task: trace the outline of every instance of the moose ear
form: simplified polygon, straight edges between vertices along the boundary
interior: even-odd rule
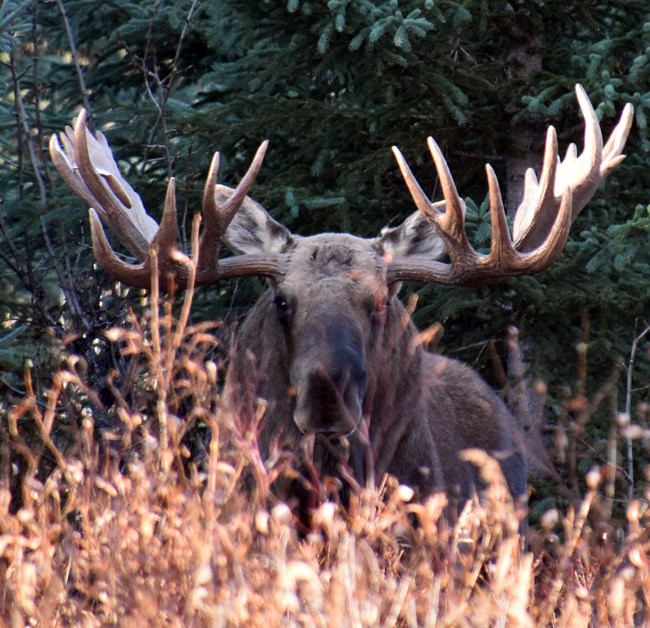
[[[446,247],[431,223],[421,210],[412,214],[400,225],[396,227],[385,227],[377,239],[377,243],[381,246],[383,253],[391,257],[404,257],[413,256],[436,260],[442,258],[446,253]],[[445,201],[433,204],[438,211],[444,211]]]
[[[292,249],[299,237],[292,234],[286,227],[274,220],[262,206],[247,195],[227,228],[223,241],[233,253],[240,254],[284,253]],[[220,204],[232,194],[233,190],[227,186],[217,185],[215,190],[216,201]]]

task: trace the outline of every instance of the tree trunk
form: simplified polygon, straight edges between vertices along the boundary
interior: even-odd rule
[[[536,169],[541,166],[543,151],[539,136],[539,127],[526,118],[512,125],[510,134],[512,142],[513,150],[506,158],[506,196],[505,203],[508,216],[512,218],[523,196],[525,171],[531,166]],[[542,41],[541,34],[518,28],[512,33],[514,44],[509,55],[509,65],[511,74],[526,84],[530,75],[541,71],[542,67],[541,45]]]

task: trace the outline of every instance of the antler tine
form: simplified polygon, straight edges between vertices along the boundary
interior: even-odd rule
[[[416,205],[425,215],[445,244],[452,263],[448,264],[435,261],[412,258],[398,258],[390,260],[387,272],[388,283],[409,280],[422,280],[440,283],[456,283],[459,277],[464,275],[467,269],[484,266],[488,257],[475,251],[467,239],[464,229],[464,215],[466,208],[458,193],[449,168],[437,144],[432,138],[428,138],[427,143],[437,171],[445,200],[445,212],[440,211],[425,194],[399,149],[394,146],[392,148],[402,175]]]
[[[266,139],[258,148],[249,168],[236,187],[221,205],[217,201],[216,187],[220,160],[220,155],[217,151],[213,157],[203,193],[203,213],[205,221],[205,226],[201,237],[199,267],[197,271],[197,282],[209,282],[210,278],[222,272],[224,262],[228,265],[232,263],[222,259],[217,266],[219,252],[223,236],[242,203],[261,168],[268,144]]]
[[[543,211],[543,208],[555,204],[554,188],[558,169],[558,152],[557,135],[554,127],[550,126],[547,131],[542,170],[539,181],[531,168],[527,169],[524,190],[524,197],[515,214],[513,225],[513,230],[515,245],[518,249],[529,250],[539,246],[550,229],[555,217],[552,212]],[[571,161],[572,150],[570,146],[565,160]]]
[[[55,133],[51,136],[49,144],[49,151],[56,168],[66,183],[77,196],[91,206],[96,202],[90,191],[79,175],[75,161],[74,150],[71,142],[69,138],[73,135],[71,127],[67,126],[65,132],[60,133],[60,139]]]
[[[214,192],[215,192],[220,164],[220,154],[217,150],[213,155],[204,187],[203,196],[203,212],[208,222],[220,224],[221,220],[219,209]]]
[[[445,243],[451,263],[408,258],[397,258],[390,261],[387,273],[390,282],[412,280],[465,285],[482,284],[509,276],[539,272],[555,261],[565,246],[571,225],[577,214],[592,197],[600,182],[624,157],[621,153],[630,129],[633,111],[631,105],[626,106],[620,120],[604,147],[602,135],[596,114],[583,88],[577,84],[576,91],[585,122],[585,148],[579,157],[575,145],[570,146],[563,161],[558,160],[557,136],[553,127],[548,128],[542,172],[539,180],[531,169],[526,172],[523,199],[517,211],[513,227],[515,237],[511,239],[496,175],[490,166],[486,167],[488,180],[492,231],[491,251],[487,256],[479,253],[470,245],[464,230],[463,206],[445,160],[436,143],[429,137],[428,144],[437,169],[445,200],[446,211],[442,213],[432,209],[432,203],[424,194],[399,151],[394,148],[400,169],[418,208],[423,211]]]
[[[395,145],[392,148],[402,175],[414,201],[419,210],[426,215],[438,234],[444,241],[450,256],[461,259],[463,252],[470,246],[464,232],[464,221],[465,205],[459,196],[454,182],[446,162],[438,146],[433,139],[429,138],[428,142],[429,148],[438,172],[445,199],[445,212],[440,211],[431,201],[422,189],[401,152]]]
[[[569,145],[565,158],[558,163],[553,190],[554,198],[548,198],[546,203],[535,209],[531,209],[535,204],[530,200],[539,194],[535,180],[527,176],[524,197],[516,213],[513,226],[514,241],[519,250],[531,250],[540,244],[546,236],[553,218],[555,208],[559,206],[565,188],[571,188],[573,200],[572,221],[591,199],[602,181],[625,157],[621,154],[631,127],[633,116],[633,108],[631,104],[626,105],[616,126],[604,146],[602,134],[596,113],[582,85],[576,85],[576,95],[585,122],[584,143],[583,152],[579,155],[575,144]]]
[[[492,167],[486,163],[486,175],[488,180],[489,198],[491,217],[492,235],[490,255],[494,262],[500,265],[511,263],[516,258],[517,253],[512,244],[510,236],[502,197],[497,177]]]
[[[116,233],[129,251],[142,261],[146,257],[147,247],[157,231],[157,224],[145,212],[139,197],[121,176],[105,139],[100,133],[97,138],[87,133],[81,133],[86,127],[86,112],[82,110],[74,124],[81,144],[75,142],[75,130],[69,127],[62,134],[52,136],[49,144],[50,154],[57,169],[69,187],[90,206],[95,208],[104,222]],[[97,195],[101,196],[108,205],[104,206]],[[81,171],[90,177],[87,181]]]
[[[505,274],[533,273],[541,270],[555,261],[563,249],[567,241],[571,222],[572,197],[570,188],[565,189],[557,216],[551,227],[550,233],[541,245],[532,251],[525,253],[517,251],[511,239],[502,198],[497,178],[491,166],[487,163],[486,170],[488,180],[491,216],[492,234],[491,251],[488,260],[483,261],[486,265]],[[549,176],[543,175],[541,179],[548,178],[547,188],[551,188],[552,176],[555,169],[551,166],[548,172]]]
[[[146,213],[139,196],[122,177],[106,141],[100,134],[98,138],[93,137],[87,129],[86,120],[86,111],[82,110],[73,125],[72,147],[80,176],[95,201],[92,206],[104,217],[111,230],[125,247],[142,262],[146,259],[146,254],[158,228],[157,223]]]
[[[220,236],[224,233],[244,200],[262,165],[268,145],[268,139],[260,144],[247,171],[235,189],[221,206],[217,203],[215,191],[220,160],[220,156],[218,152],[214,154],[204,189],[203,202],[203,209],[206,222],[206,229],[211,235],[213,230]]]
[[[434,205],[422,189],[401,152],[397,146],[393,146],[392,150],[409,191],[416,205],[421,212],[429,218],[436,227],[441,213]]]
[[[628,102],[625,107],[618,123],[612,132],[603,150],[603,163],[601,167],[601,174],[605,176],[626,158],[622,153],[624,147],[634,118],[634,107]]]
[[[556,178],[555,193],[559,198],[566,187],[571,187],[573,195],[573,214],[575,218],[579,212],[591,198],[601,180],[600,171],[603,155],[603,138],[599,122],[594,109],[582,85],[576,85],[576,95],[585,123],[583,152],[578,156],[574,163],[567,161],[566,166],[562,162],[558,168],[558,174]]]
[[[154,252],[159,257],[158,265],[162,288],[167,288],[169,275],[175,275],[175,281],[180,287],[184,286],[191,273],[189,258],[177,248],[176,227],[176,211],[175,182],[173,178],[168,183],[162,221],[160,227],[149,248],[147,254],[142,263],[138,264],[130,264],[119,258],[108,243],[103,227],[96,210],[92,208],[89,211],[93,249],[96,258],[104,270],[115,279],[131,286],[145,289],[151,287],[151,256]]]
[[[433,138],[429,137],[426,141],[436,168],[445,200],[445,213],[440,215],[438,222],[446,244],[448,240],[452,248],[447,248],[452,259],[456,257],[456,249],[459,248],[458,253],[462,255],[470,246],[465,233],[464,224],[465,205],[459,195],[454,181],[447,163],[438,145]]]
[[[129,264],[120,259],[113,250],[107,239],[100,219],[96,210],[90,207],[89,212],[89,217],[91,229],[91,234],[94,254],[101,267],[113,278],[128,285],[131,285],[138,288],[148,288],[151,283],[151,275],[149,269],[145,266],[146,262],[139,264]]]
[[[226,201],[221,209],[221,214],[223,218],[223,231],[227,228],[242,203],[261,168],[269,142],[265,140],[260,145],[257,150],[252,162],[247,171],[240,181],[232,195]],[[214,195],[214,187],[213,189],[213,197]]]
[[[175,274],[182,285],[190,272],[187,266],[189,259],[178,250],[176,232],[176,208],[175,183],[173,177],[168,184],[162,221],[159,227],[146,213],[138,196],[121,177],[104,136],[95,139],[87,130],[85,110],[75,120],[72,144],[82,179],[97,202],[96,207],[101,208],[106,221],[121,243],[139,258],[140,264],[128,264],[122,261],[114,253],[107,255],[105,249],[107,243],[104,233],[99,237],[100,224],[95,219],[91,223],[94,245],[102,246],[102,252],[96,251],[96,256],[108,273],[122,281],[140,287],[148,287],[151,281],[150,256],[152,250],[156,250],[163,287],[167,286],[167,274]],[[117,173],[117,177],[99,165],[97,161],[111,164]],[[95,150],[91,154],[91,141]],[[138,223],[146,225],[144,231]],[[138,213],[134,211],[135,207],[142,210]],[[132,198],[138,199],[134,205]],[[151,232],[155,229],[153,238]]]

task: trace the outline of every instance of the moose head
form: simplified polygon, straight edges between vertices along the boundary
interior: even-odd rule
[[[343,233],[327,233],[304,237],[291,233],[247,194],[262,164],[268,142],[261,144],[249,169],[235,189],[217,184],[219,153],[214,155],[203,194],[203,225],[195,267],[178,249],[174,179],[170,180],[160,227],[146,212],[138,195],[121,176],[104,136],[88,132],[83,110],[70,130],[52,138],[49,149],[57,168],[71,189],[89,205],[94,254],[106,272],[119,281],[142,288],[149,288],[154,267],[163,286],[172,278],[176,286],[207,284],[236,277],[266,276],[269,287],[238,331],[226,397],[243,409],[250,398],[263,397],[268,403],[259,440],[265,456],[273,443],[295,444],[304,433],[317,434],[322,446],[316,454],[320,474],[340,472],[340,459],[331,455],[335,443],[346,442],[346,461],[356,481],[364,484],[389,472],[426,494],[445,487],[463,500],[480,484],[474,469],[460,459],[463,449],[480,448],[498,457],[513,497],[525,497],[527,466],[517,422],[494,392],[468,366],[424,350],[408,314],[396,295],[400,283],[406,280],[459,285],[481,285],[513,276],[537,273],[553,263],[564,248],[572,222],[594,194],[601,181],[624,159],[622,152],[633,118],[630,104],[605,144],[596,115],[584,90],[577,85],[577,97],[585,122],[584,151],[579,155],[574,144],[560,160],[555,129],[549,127],[540,179],[530,168],[510,235],[497,178],[491,167],[486,165],[492,228],[491,251],[481,254],[470,245],[464,226],[465,207],[438,145],[429,137],[428,144],[445,200],[433,203],[422,190],[398,148],[392,148],[417,210],[399,226],[386,229],[370,240]],[[102,223],[138,261],[135,265],[122,260],[108,244]],[[220,257],[222,242],[236,255]]]

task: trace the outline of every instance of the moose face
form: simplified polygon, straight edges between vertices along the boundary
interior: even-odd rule
[[[273,287],[275,312],[283,333],[290,365],[289,372],[290,394],[295,396],[294,422],[301,431],[344,435],[355,431],[362,417],[365,394],[375,369],[370,363],[377,353],[376,345],[381,340],[390,293],[385,278],[385,263],[369,241],[343,234],[326,234],[299,240],[292,251],[283,278]]]
[[[343,233],[327,233],[306,237],[298,236],[273,219],[263,207],[249,198],[245,198],[224,235],[224,241],[233,252],[242,255],[282,255],[284,261],[281,271],[270,280],[274,310],[271,314],[276,320],[273,333],[285,347],[275,349],[287,356],[288,394],[292,397],[293,419],[300,431],[337,435],[348,435],[356,430],[364,414],[370,411],[367,400],[372,399],[387,340],[385,326],[392,298],[397,291],[399,282],[389,283],[387,272],[391,260],[397,257],[421,257],[434,260],[445,254],[445,248],[433,225],[422,212],[415,212],[397,227],[385,228],[377,238],[367,239]],[[225,203],[232,193],[227,187],[216,185],[216,198],[219,203]]]

